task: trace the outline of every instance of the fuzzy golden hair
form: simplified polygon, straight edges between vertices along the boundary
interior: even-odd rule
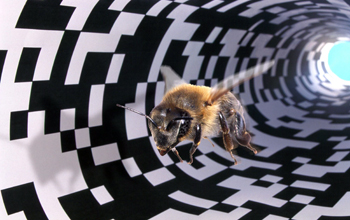
[[[173,107],[186,110],[190,114],[193,119],[192,123],[197,124],[202,124],[202,136],[208,136],[217,130],[217,119],[219,108],[218,104],[220,99],[215,102],[211,105],[206,104],[211,94],[211,88],[206,86],[199,86],[188,84],[183,84],[174,88],[167,92],[163,98],[162,103],[167,103]]]

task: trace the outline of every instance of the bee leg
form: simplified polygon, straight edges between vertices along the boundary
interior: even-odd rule
[[[238,143],[243,146],[247,148],[253,152],[255,154],[257,154],[257,150],[250,145],[251,137],[251,135],[246,130],[246,128],[245,123],[243,118],[239,113],[235,111],[235,127],[234,131],[235,137]]]
[[[225,117],[222,113],[223,112],[219,112],[219,118],[223,134],[223,140],[226,150],[231,153],[230,154],[231,156],[234,160],[235,165],[239,163],[238,162],[236,158],[234,156],[232,151],[235,147],[235,146],[232,139],[230,132],[230,130],[228,126],[227,121]]]
[[[196,132],[193,144],[189,152],[190,160],[188,163],[188,164],[192,164],[193,162],[193,155],[195,152],[200,143],[201,137],[201,126],[202,125],[198,124],[195,129],[196,129]]]
[[[202,137],[206,139],[211,143],[212,147],[216,147],[215,146],[211,140],[207,137]]]
[[[258,152],[255,148],[250,145],[250,142],[249,144],[244,147],[246,147],[251,150],[254,154],[257,154]]]
[[[250,143],[251,139],[251,135],[246,131],[244,133],[240,135],[236,135],[236,139],[239,144],[247,148],[255,154],[259,153],[258,152],[254,147],[252,147]]]
[[[183,161],[181,157],[175,147],[173,148],[172,149],[173,153],[177,156],[181,163],[183,163]]]

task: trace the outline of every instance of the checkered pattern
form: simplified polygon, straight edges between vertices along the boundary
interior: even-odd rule
[[[210,0],[110,1],[1,1],[0,6],[1,17],[0,24],[0,99],[2,104],[0,110],[0,187],[2,199],[0,219],[240,219],[317,219],[325,216],[334,217],[350,216],[348,205],[350,198],[348,183],[350,163],[349,151],[350,147],[349,84],[336,78],[327,65],[326,55],[333,44],[343,38],[350,39],[349,14],[350,7],[348,1],[320,1],[241,0],[235,1]],[[246,107],[246,120],[253,137],[253,143],[262,150],[255,157],[242,149],[237,150],[241,163],[234,167],[232,157],[224,150],[221,138],[213,138],[214,147],[207,139],[201,142],[192,165],[183,164],[172,154],[160,156],[143,117],[116,107],[116,102],[147,113],[160,102],[164,91],[164,83],[159,73],[160,65],[170,65],[184,80],[193,84],[211,86],[235,73],[272,59],[277,62],[271,70],[232,89]],[[186,141],[176,146],[181,155],[187,155],[191,144]]]

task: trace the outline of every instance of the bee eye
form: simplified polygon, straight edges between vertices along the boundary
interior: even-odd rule
[[[170,128],[171,130],[171,127],[175,125],[175,122],[180,120],[180,122],[182,125],[187,121],[193,120],[193,118],[191,117],[178,117],[180,118],[175,118],[168,123],[170,124],[168,124],[166,129],[168,132]]]
[[[175,125],[175,121],[173,120],[171,120],[167,126],[166,130],[168,131]]]

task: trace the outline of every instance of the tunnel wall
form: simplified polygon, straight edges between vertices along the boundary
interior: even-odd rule
[[[350,146],[349,82],[340,79],[329,69],[326,56],[333,44],[350,38],[350,1],[314,0],[307,1],[287,0],[248,0],[226,1],[219,0],[107,1],[0,1],[0,104],[0,188],[1,192],[0,219],[250,219],[317,219],[329,217],[350,216],[348,205],[350,198],[349,188]],[[161,65],[171,66],[187,83],[211,86],[229,76],[269,60],[275,60],[275,65],[263,74],[232,89],[245,107],[247,126],[253,137],[252,143],[262,150],[255,156],[241,148],[236,149],[241,164],[235,166],[229,153],[225,152],[221,138],[213,138],[212,143],[204,139],[196,151],[194,164],[180,163],[174,154],[159,155],[144,118],[135,114],[116,107],[117,102],[147,114],[161,101],[164,91],[164,82],[158,71]],[[181,142],[177,148],[186,161],[191,142]]]

